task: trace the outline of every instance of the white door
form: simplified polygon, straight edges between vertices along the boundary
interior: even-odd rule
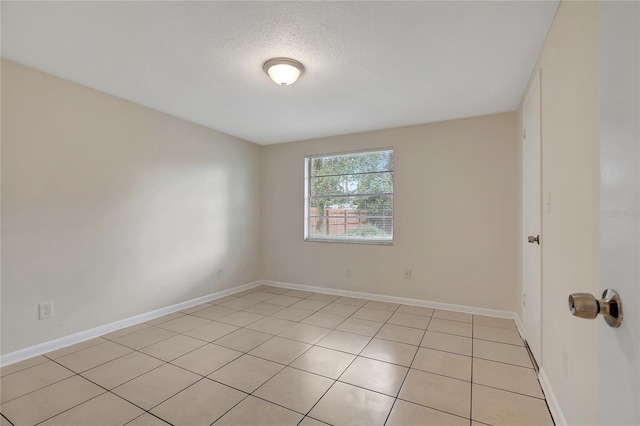
[[[525,98],[523,108],[523,231],[523,322],[525,338],[539,366],[541,362],[541,245],[542,241],[541,232],[541,165],[540,80],[538,71]],[[530,236],[539,240],[529,243]]]
[[[600,281],[601,291],[610,287],[620,292],[623,308],[623,324],[618,328],[611,328],[599,317],[598,408],[598,423],[602,425],[640,425],[640,216],[640,82],[640,6],[638,2],[611,2],[600,2],[600,40],[601,60],[600,73],[601,125],[601,153],[600,157],[601,177],[601,277]]]

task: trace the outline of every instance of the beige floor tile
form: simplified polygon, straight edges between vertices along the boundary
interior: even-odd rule
[[[315,293],[308,297],[308,299],[313,300],[318,300],[323,301],[332,302],[338,299],[339,297],[340,296],[336,296],[327,294],[317,293]]]
[[[151,410],[153,414],[176,426],[187,425],[208,425],[214,422],[239,402],[246,397],[245,393],[239,391],[205,378],[165,401]]]
[[[274,317],[298,322],[314,314],[314,311],[292,307],[287,307],[271,315]]]
[[[542,425],[551,426],[554,424],[546,404],[544,400],[474,384],[473,387],[473,410],[472,415],[473,419],[485,423],[497,426],[525,426]]]
[[[269,303],[270,303],[283,306],[290,306],[302,300],[301,298],[293,297],[284,295],[280,295],[272,299],[270,299]]]
[[[170,362],[175,365],[204,376],[208,375],[235,359],[241,356],[243,353],[214,344],[207,344]]]
[[[449,334],[429,331],[427,330],[420,345],[423,347],[470,356],[472,355],[472,344],[473,340],[471,338]]]
[[[522,367],[533,368],[531,360],[525,347],[514,345],[500,343],[484,340],[474,339],[473,346],[473,353],[474,357],[484,359],[517,365]]]
[[[283,294],[291,290],[289,290],[289,289],[277,287],[269,286],[262,286],[258,287],[260,291],[268,292],[276,294]]]
[[[260,303],[259,301],[255,300],[240,298],[235,298],[235,299],[227,301],[216,306],[227,307],[225,308],[236,309],[240,310],[247,308],[256,304]]]
[[[259,290],[255,290],[255,288],[252,288],[246,290],[237,292],[232,295],[235,297],[243,297],[247,295],[251,294]]]
[[[267,302],[262,302],[244,309],[244,311],[256,314],[268,316],[280,311],[284,309],[284,307],[280,305],[271,304]]]
[[[79,405],[40,424],[46,426],[61,426],[80,425],[103,426],[123,425],[135,418],[144,413],[144,411],[119,397],[111,393],[103,393],[103,394]]]
[[[408,368],[368,358],[358,357],[339,378],[340,381],[395,397],[398,393],[408,371]]]
[[[0,426],[13,426],[4,416],[0,413]]]
[[[173,312],[173,313],[162,316],[146,322],[146,324],[151,325],[156,325],[167,322],[171,320],[179,318],[185,316],[185,313],[181,312]]]
[[[522,346],[524,346],[524,343],[517,330],[478,325],[474,325],[473,330],[474,333],[473,338],[480,339]]]
[[[516,330],[518,329],[514,320],[506,318],[502,318],[492,317],[480,315],[473,315],[473,321],[475,325],[482,325],[500,328],[504,328]]]
[[[237,298],[236,295],[228,295],[230,296],[225,296],[217,299],[211,300],[207,303],[209,303],[213,305],[218,305],[226,302],[235,300],[239,298],[239,295]]]
[[[297,368],[333,379],[337,379],[352,362],[356,357],[356,355],[349,354],[342,352],[317,346],[313,346],[293,362],[291,366]]]
[[[332,303],[319,310],[319,312],[329,314],[341,316],[349,316],[356,312],[360,308],[357,306],[348,305],[337,303]]]
[[[267,341],[261,345],[252,350],[250,354],[258,357],[282,364],[287,365],[304,352],[311,346],[307,344],[287,339],[276,336],[272,339]]]
[[[335,330],[333,330],[328,334],[316,343],[316,345],[324,347],[354,354],[360,353],[370,341],[371,337]]]
[[[472,337],[472,325],[471,323],[433,318],[429,324],[427,330],[430,331],[458,335],[466,337]]]
[[[330,328],[335,328],[347,318],[346,316],[329,314],[324,313],[320,312],[317,312],[301,321],[305,323],[321,327]]]
[[[408,327],[400,326],[389,324],[385,324],[376,335],[377,338],[395,341],[397,342],[415,345],[419,345],[424,334],[424,330]]]
[[[257,321],[247,326],[247,328],[256,331],[276,335],[282,333],[296,324],[296,322],[291,321],[279,318],[269,317]]]
[[[325,328],[303,323],[299,323],[280,334],[280,337],[282,337],[310,344],[314,344],[329,333],[332,329]]]
[[[192,307],[181,310],[180,312],[187,314],[191,314],[196,312],[213,306],[212,304],[207,303],[203,303]]]
[[[409,367],[417,351],[418,347],[412,345],[380,339],[374,338],[365,348],[360,355],[379,360]]]
[[[217,320],[224,317],[229,315],[237,311],[237,310],[216,305],[209,308],[206,308],[202,310],[192,313],[192,316],[196,316],[202,318],[210,320]]]
[[[281,370],[285,366],[269,361],[248,355],[243,355],[208,376],[210,378],[224,384],[243,391],[249,393],[254,391]]]
[[[336,426],[369,426],[384,425],[387,417],[392,407],[394,399],[388,396],[343,383],[336,382],[311,411],[308,415],[314,418]]]
[[[385,426],[416,426],[427,425],[450,426],[469,426],[469,420],[461,417],[456,416],[426,407],[397,399]]]
[[[366,307],[362,307],[351,316],[354,318],[358,318],[373,321],[382,322],[386,322],[391,316],[393,312],[383,310],[367,308]]]
[[[303,417],[301,414],[251,396],[249,396],[226,414],[214,424],[217,426],[227,425],[228,426],[253,425],[276,426],[296,426]]]
[[[0,378],[10,374],[41,364],[45,363],[50,360],[44,356],[37,356],[32,358],[12,364],[4,366],[0,369]]]
[[[59,382],[75,374],[66,368],[52,361],[47,362],[19,371],[1,378],[0,380],[1,398],[0,402],[3,403],[57,382]]]
[[[146,410],[150,409],[165,400],[201,379],[201,377],[193,373],[169,364],[165,364],[155,369],[142,375],[112,390],[116,394]]]
[[[473,322],[473,317],[471,314],[453,311],[445,310],[436,310],[433,315],[433,318],[444,319],[448,320],[464,322],[471,323]]]
[[[265,316],[242,311],[238,311],[226,316],[221,318],[216,321],[220,322],[225,323],[240,327],[244,327],[252,323],[261,319],[265,318]]]
[[[260,302],[263,302],[273,298],[277,296],[272,293],[270,293],[259,291],[255,291],[257,292],[252,292],[241,297],[243,297],[247,299],[256,300]]]
[[[144,413],[132,421],[126,424],[126,426],[168,426],[168,423],[167,423],[152,415],[148,413]]]
[[[309,297],[314,294],[313,292],[301,290],[290,290],[285,293],[283,293],[283,295],[288,296],[300,298],[305,298]]]
[[[34,425],[105,392],[102,388],[79,376],[76,375],[8,402],[1,405],[0,410],[14,425]]]
[[[108,341],[100,337],[97,338],[91,339],[80,343],[62,348],[45,354],[46,357],[55,360],[62,357],[81,350],[104,343]]]
[[[240,329],[214,341],[213,343],[242,352],[248,352],[273,337],[274,336],[268,334],[246,329]]]
[[[285,407],[303,414],[307,413],[324,394],[334,382],[334,380],[319,376],[308,372],[286,367],[254,392],[254,395]]]
[[[105,342],[57,359],[56,361],[66,367],[78,373],[88,370],[102,364],[120,357],[132,352],[132,350],[124,346],[110,341]]]
[[[434,314],[434,309],[425,307],[406,305],[401,305],[396,312],[399,313],[430,317]]]
[[[149,327],[138,332],[126,335],[115,339],[114,342],[137,350],[169,338],[176,335],[174,332],[153,326],[154,327]]]
[[[371,321],[355,318],[348,318],[335,329],[337,330],[344,331],[353,333],[360,334],[372,337],[378,332],[383,325],[383,323]]]
[[[132,326],[120,329],[102,336],[101,337],[105,339],[112,340],[125,335],[140,331],[146,328],[150,327],[150,324],[144,323],[140,323],[142,324],[137,324]]]
[[[329,302],[314,300],[304,299],[290,306],[291,307],[308,310],[313,311],[317,311],[329,304]]]
[[[213,321],[204,325],[197,327],[186,332],[184,334],[188,336],[208,342],[211,342],[228,334],[239,329],[239,327],[228,324],[221,323]]]
[[[158,327],[172,331],[178,333],[183,333],[194,328],[207,324],[210,320],[205,319],[200,317],[190,315],[187,315],[159,324]]]
[[[420,348],[417,353],[411,368],[413,368],[462,380],[471,381],[471,371],[472,357],[426,348]]]
[[[513,392],[519,393],[538,398],[544,398],[536,373],[533,369],[506,364],[497,362],[474,358],[473,363],[473,382],[479,384]]]
[[[396,310],[400,305],[398,304],[386,302],[378,301],[368,301],[363,307],[367,308],[384,310],[392,312],[395,312]]]
[[[335,302],[337,303],[360,307],[367,303],[369,301],[365,299],[346,297],[339,297]]]
[[[84,377],[101,386],[107,389],[112,389],[128,381],[160,366],[163,362],[150,356],[137,352],[133,352],[122,357],[106,363],[82,373]]]
[[[388,324],[398,325],[426,330],[431,318],[429,317],[400,313],[396,312],[388,319]]]
[[[310,417],[305,417],[299,424],[298,426],[325,426],[328,424],[317,420]]]
[[[192,351],[206,344],[204,341],[183,335],[178,335],[142,349],[139,351],[167,362],[179,357]]]
[[[470,418],[471,400],[471,383],[418,370],[412,369],[409,372],[398,397],[404,400],[422,405],[466,418]]]

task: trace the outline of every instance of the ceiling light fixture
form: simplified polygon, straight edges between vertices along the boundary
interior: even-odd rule
[[[287,86],[295,83],[305,70],[304,66],[298,61],[293,59],[280,57],[271,59],[265,62],[263,66],[264,70],[275,83],[282,86]]]

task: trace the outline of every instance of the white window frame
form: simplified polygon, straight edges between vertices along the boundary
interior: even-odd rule
[[[391,229],[391,237],[383,239],[365,238],[360,238],[318,237],[310,236],[309,229],[310,222],[311,188],[311,160],[317,158],[375,152],[390,151],[395,153],[393,147],[382,147],[369,149],[339,152],[317,154],[305,156],[304,163],[304,174],[305,178],[304,189],[304,241],[309,242],[324,242],[337,243],[360,244],[389,245],[393,245],[395,230],[395,179],[393,182],[393,191],[383,195],[391,195],[392,202]],[[394,157],[391,170],[392,176],[394,176],[395,166],[395,157]],[[377,195],[375,194],[366,194],[369,195]]]

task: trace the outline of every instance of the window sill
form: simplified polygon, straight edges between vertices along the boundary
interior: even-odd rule
[[[358,244],[371,245],[393,245],[393,240],[358,240],[325,238],[316,238],[308,237],[303,240],[306,242],[311,242],[334,243]]]

